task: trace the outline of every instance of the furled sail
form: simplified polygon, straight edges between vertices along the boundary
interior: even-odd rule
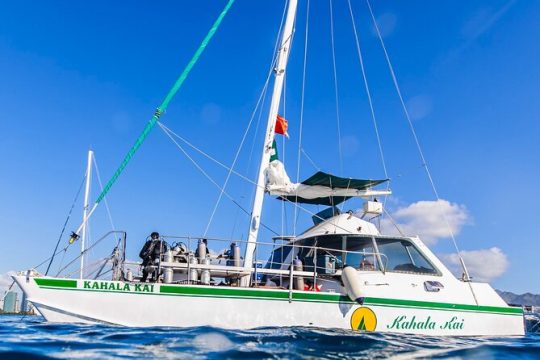
[[[272,195],[276,195],[279,199],[299,203],[315,204],[332,206],[340,203],[353,197],[366,197],[386,195],[392,194],[390,190],[375,190],[371,188],[387,181],[389,179],[377,180],[366,180],[340,177],[320,171],[300,183],[292,183],[286,172],[283,164],[278,159],[270,162],[266,172],[267,180],[266,190]]]

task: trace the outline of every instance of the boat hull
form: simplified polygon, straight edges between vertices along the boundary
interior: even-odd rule
[[[281,290],[261,288],[241,288],[187,285],[141,284],[111,281],[99,281],[17,276],[14,278],[40,313],[50,322],[104,323],[132,327],[150,327],[154,326],[181,327],[209,326],[232,329],[245,329],[277,326],[281,327],[308,326],[323,328],[337,328],[350,330],[435,335],[467,336],[476,335],[497,336],[524,335],[523,311],[519,308],[425,302],[383,298],[365,298],[363,305],[351,301],[347,296],[340,294]]]

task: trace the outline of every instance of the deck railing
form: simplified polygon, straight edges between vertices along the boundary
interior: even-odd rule
[[[173,255],[173,261],[165,261],[165,254],[161,254],[160,259],[156,264],[159,275],[163,269],[172,269],[176,271],[189,274],[192,269],[199,271],[209,270],[213,278],[224,278],[233,279],[251,275],[255,285],[259,285],[259,275],[267,276],[276,279],[282,284],[287,279],[291,288],[295,276],[299,276],[309,280],[315,285],[319,281],[326,281],[340,276],[343,265],[350,265],[360,270],[371,271],[384,271],[387,260],[386,255],[381,253],[338,249],[320,246],[298,245],[288,237],[284,238],[278,237],[272,242],[258,242],[255,251],[253,266],[246,266],[242,257],[239,262],[240,266],[232,266],[230,246],[234,243],[242,248],[248,242],[244,240],[234,240],[223,238],[180,236],[161,236],[173,249],[176,245],[184,249],[181,253]],[[204,240],[209,251],[210,264],[194,263],[191,258],[201,258],[195,256],[198,244]],[[370,266],[362,267],[360,263],[356,264],[352,263],[344,264],[341,259],[350,258],[354,255],[358,256],[358,259],[371,259]],[[294,263],[296,256],[300,252],[312,259],[310,264],[302,263],[303,269],[298,271]],[[321,266],[318,259],[321,255],[334,262],[333,267]],[[278,248],[282,248],[277,255],[281,255],[280,259],[270,258]],[[141,263],[131,262],[126,262],[127,265],[138,265]],[[211,250],[216,248],[224,249],[216,253]],[[265,253],[264,260],[258,255]]]

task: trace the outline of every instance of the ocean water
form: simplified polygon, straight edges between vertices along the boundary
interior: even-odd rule
[[[204,327],[184,329],[168,328],[129,328],[101,325],[74,325],[46,323],[40,316],[0,316],[0,359],[96,358],[103,359],[129,358],[190,359],[208,358],[231,359],[243,358],[252,359],[282,358],[299,359],[319,358],[338,359],[356,358],[437,359],[529,359],[540,359],[540,322],[528,321],[529,333],[524,337],[498,338],[445,338],[421,336],[388,335],[364,333],[355,333],[348,331],[307,328],[263,328],[246,331],[235,331]]]

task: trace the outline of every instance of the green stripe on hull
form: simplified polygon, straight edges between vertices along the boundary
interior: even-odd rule
[[[60,279],[42,278],[35,278],[34,280],[38,286],[50,287],[67,288],[77,288],[77,280]]]
[[[462,304],[457,304],[433,302],[395,299],[366,297],[363,305],[404,307],[412,307],[447,310],[487,312],[514,314],[523,315],[522,308],[510,307],[482,306]],[[268,299],[289,299],[289,292],[285,290],[275,291],[234,288],[217,288],[195,287],[181,287],[177,286],[163,285],[160,289],[161,293],[184,295],[197,295],[221,297],[263,298]],[[305,292],[292,292],[292,300],[332,302],[341,302],[354,303],[346,296],[336,294]]]
[[[182,287],[178,286],[162,285],[160,288],[160,293],[168,294],[189,295],[198,295],[220,297],[262,298],[266,299],[289,300],[289,291],[281,290],[276,290],[272,291],[256,289],[232,288],[219,288],[197,287]],[[292,300],[316,301],[329,302],[351,302],[348,297],[337,294],[301,292],[292,292]]]
[[[126,294],[164,295],[191,296],[227,298],[234,298],[260,300],[289,300],[289,290],[268,290],[249,288],[217,287],[195,286],[171,285],[161,285],[158,293],[120,292]],[[373,306],[383,306],[405,308],[418,308],[435,310],[479,312],[505,314],[510,315],[523,315],[523,310],[518,307],[481,306],[465,304],[454,304],[450,303],[382,298],[366,297],[364,300],[364,305]],[[346,303],[355,304],[347,296],[333,293],[301,292],[292,292],[292,300],[297,301],[316,302],[339,303]],[[98,292],[114,292],[119,293],[119,291],[109,291],[77,288],[77,281],[66,279],[34,278],[36,283],[39,287]]]
[[[522,308],[514,307],[480,306],[476,305],[444,303],[397,299],[379,298],[372,298],[368,297],[363,300],[365,305],[383,306],[402,307],[412,307],[447,310],[468,311],[484,312],[501,313],[522,315],[523,312]]]

